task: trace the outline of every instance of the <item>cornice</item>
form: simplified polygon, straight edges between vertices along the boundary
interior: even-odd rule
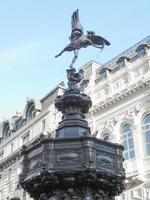
[[[16,151],[12,153],[7,157],[1,161],[0,162],[0,171],[3,170],[3,167],[6,168],[10,166],[15,163],[16,163],[16,161],[20,159],[21,155],[20,154],[21,146],[20,148],[16,150]]]
[[[130,87],[127,88],[126,91],[123,92],[123,91],[118,92],[116,95],[116,97],[114,96],[110,97],[102,103],[99,103],[93,106],[89,112],[88,115],[93,114],[91,113],[96,113],[107,108],[112,105],[126,97],[137,92],[142,88],[146,87],[150,85],[150,80],[145,80],[147,81],[143,81],[142,84],[140,80],[139,84],[134,87],[135,88],[130,89]]]

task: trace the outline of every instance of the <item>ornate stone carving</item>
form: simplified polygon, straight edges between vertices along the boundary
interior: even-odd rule
[[[99,129],[101,132],[101,136],[100,136],[103,140],[103,138],[105,134],[105,133],[109,133],[110,135],[109,134],[110,139],[109,137],[110,140],[114,138],[114,133],[115,129],[116,121],[115,119],[109,119],[111,120],[107,120],[104,124],[99,127]]]
[[[115,120],[116,119],[113,119],[106,121],[105,128],[109,130],[111,131],[109,132],[113,132],[114,131],[114,127],[116,123]]]

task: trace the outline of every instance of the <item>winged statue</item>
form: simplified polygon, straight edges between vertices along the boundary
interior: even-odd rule
[[[78,56],[79,51],[81,48],[85,48],[89,46],[92,46],[100,49],[103,50],[104,46],[107,45],[107,47],[111,43],[104,38],[95,34],[95,32],[91,31],[87,31],[87,33],[85,36],[84,31],[79,19],[79,12],[78,8],[77,10],[73,12],[72,17],[71,23],[72,29],[71,36],[69,37],[70,41],[70,43],[58,54],[54,57],[58,57],[61,56],[64,52],[68,51],[67,52],[73,51],[74,52],[74,56],[70,65],[71,70],[72,69],[74,64],[75,63]]]

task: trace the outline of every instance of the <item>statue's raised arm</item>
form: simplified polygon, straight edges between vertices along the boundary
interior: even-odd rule
[[[71,34],[72,35],[68,38],[70,39],[70,43],[58,54],[54,57],[58,57],[60,56],[66,51],[72,51],[74,52],[74,56],[70,65],[70,68],[73,68],[73,64],[74,64],[78,56],[79,49],[84,48],[85,48],[91,45],[97,48],[102,49],[103,49],[105,45],[110,45],[110,44],[107,40],[100,36],[96,35],[95,34],[93,31],[87,31],[87,35],[84,35],[84,31],[79,19],[79,11],[77,8],[77,10],[73,12],[71,22],[72,29]]]

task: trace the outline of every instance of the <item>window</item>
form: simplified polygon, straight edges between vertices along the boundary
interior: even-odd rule
[[[129,75],[127,74],[128,75],[124,75],[121,80],[121,88],[124,89],[128,87],[129,81]]]
[[[29,141],[30,137],[30,131],[27,132],[27,133],[22,136],[22,143],[24,144]]]
[[[107,78],[107,73],[108,72],[104,71],[99,74],[102,81],[103,80]]]
[[[124,85],[128,84],[129,80],[129,76],[127,75],[125,75],[122,79],[122,81]]]
[[[4,125],[3,134],[3,138],[6,139],[10,136],[10,129],[9,124],[5,124],[7,125]]]
[[[144,137],[144,143],[145,151],[146,155],[150,155],[150,114],[149,114],[145,116],[142,123],[142,130]]]
[[[4,151],[3,149],[0,153],[0,162],[4,157]]]
[[[12,179],[11,178],[12,171],[11,167],[8,171],[8,180]]]
[[[123,193],[119,196],[121,196],[122,200],[126,200],[126,196],[125,193]]]
[[[101,139],[106,141],[110,141],[110,133],[106,133],[108,132],[104,133],[103,132]]]
[[[8,186],[8,191],[11,192],[12,190],[12,186],[11,181]]]
[[[149,70],[149,66],[146,62],[146,64],[142,66],[142,74],[145,75]]]
[[[44,118],[42,121],[42,131],[44,131],[46,126],[46,122]]]
[[[140,73],[140,69],[139,68],[135,70],[134,73],[134,79],[139,79],[141,75]]]
[[[27,192],[23,191],[23,200],[26,200],[26,193]]]
[[[118,67],[119,69],[125,67],[125,60],[123,60],[118,63]]]
[[[142,48],[139,50],[138,49],[138,53],[139,57],[144,57],[146,54],[146,49],[144,47]]]
[[[12,141],[11,146],[11,154],[14,150],[14,143]]]
[[[135,51],[139,54],[137,55],[142,58],[143,57],[147,54],[147,49],[149,49],[149,45],[146,43],[144,44],[142,44],[137,47]]]
[[[135,189],[131,191],[132,199],[142,199],[142,193],[141,188],[136,188],[138,189]]]
[[[27,118],[27,121],[30,121],[34,116],[35,118],[35,112],[34,105],[31,105],[28,110],[26,118]]]
[[[127,61],[131,60],[126,56],[123,56],[119,58],[116,63],[117,63],[117,67],[118,69],[123,68],[126,66]]]
[[[121,131],[121,141],[124,147],[124,159],[127,160],[135,158],[134,148],[133,137],[131,128],[131,124],[127,123],[126,124],[122,126]]]
[[[20,118],[16,123],[16,130],[20,129],[23,125],[23,120]]]
[[[108,95],[109,93],[109,87],[107,85],[105,88],[104,86],[103,93],[104,95]]]
[[[118,80],[114,82],[113,85],[114,90],[118,89],[120,85],[119,80]]]
[[[2,184],[2,174],[0,174],[0,188]]]

